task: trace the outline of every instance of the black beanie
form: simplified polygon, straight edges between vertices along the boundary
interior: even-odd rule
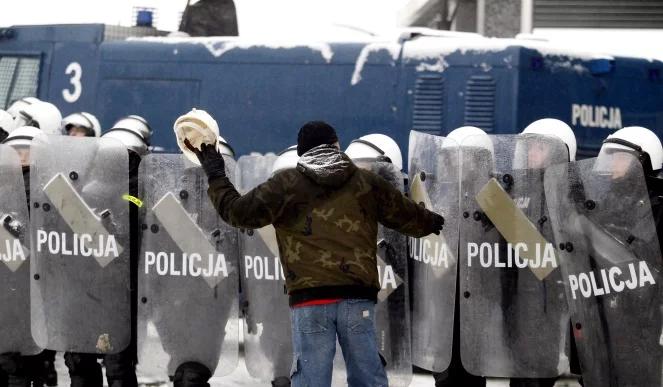
[[[320,145],[327,144],[333,144],[339,141],[338,140],[335,129],[328,124],[322,121],[311,121],[302,126],[298,134],[297,151],[299,157],[309,150]]]

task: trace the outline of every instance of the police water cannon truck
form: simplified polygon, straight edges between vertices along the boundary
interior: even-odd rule
[[[93,111],[106,129],[119,117],[137,113],[146,118],[155,130],[151,145],[170,151],[178,150],[171,128],[176,118],[193,107],[203,108],[218,120],[223,137],[232,143],[238,156],[255,151],[262,153],[286,148],[294,141],[296,130],[306,121],[317,119],[331,122],[345,142],[376,131],[393,137],[402,149],[407,149],[409,130],[443,135],[462,125],[476,126],[491,134],[518,133],[537,118],[557,118],[571,125],[578,137],[578,157],[595,156],[605,136],[625,126],[645,126],[663,136],[663,62],[644,58],[629,58],[556,46],[550,42],[527,39],[493,39],[474,34],[408,28],[389,38],[368,37],[360,42],[329,42],[250,40],[240,37],[165,37],[163,33],[150,28],[128,28],[94,25],[18,26],[0,29],[0,110],[16,99],[33,95],[56,104],[65,115],[77,111]]]

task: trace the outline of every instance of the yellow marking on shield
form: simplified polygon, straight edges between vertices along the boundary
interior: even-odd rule
[[[122,197],[123,200],[130,202],[134,204],[139,208],[143,206],[143,201],[136,197],[128,194],[124,194]]]

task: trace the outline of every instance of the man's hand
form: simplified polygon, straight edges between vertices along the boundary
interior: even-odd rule
[[[202,167],[209,179],[226,176],[225,171],[225,163],[222,155],[219,153],[214,144],[202,144],[200,150],[192,146],[188,139],[185,139],[184,143],[186,147],[196,155],[200,162]]]
[[[434,226],[433,225],[434,229],[433,233],[437,235],[439,235],[443,227],[444,223],[444,218],[440,215],[436,213],[433,213],[434,218],[433,222]]]

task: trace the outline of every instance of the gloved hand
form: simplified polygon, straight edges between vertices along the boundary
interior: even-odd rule
[[[439,236],[444,224],[444,217],[436,213],[433,213],[433,218],[434,216],[433,223],[434,231],[432,232]]]
[[[185,146],[197,156],[206,174],[210,180],[217,177],[225,177],[225,163],[223,157],[216,148],[216,146],[212,144],[202,144],[200,150],[192,146],[188,139],[184,141]]]

